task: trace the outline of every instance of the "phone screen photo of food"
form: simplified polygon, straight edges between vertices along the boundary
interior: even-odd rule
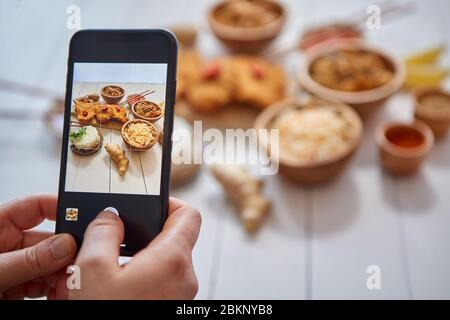
[[[72,71],[70,103],[66,105],[70,112],[66,117],[63,144],[58,212],[56,231],[72,233],[80,246],[85,229],[100,211],[107,207],[115,207],[125,225],[125,239],[121,247],[121,255],[131,255],[146,245],[160,230],[165,219],[167,207],[168,173],[170,166],[170,157],[164,157],[164,152],[170,152],[170,146],[164,150],[165,143],[163,131],[166,125],[171,129],[173,118],[172,110],[166,110],[173,107],[172,86],[167,85],[169,72],[168,63],[138,62],[102,62],[102,57],[98,57],[98,61],[88,62],[73,61]]]

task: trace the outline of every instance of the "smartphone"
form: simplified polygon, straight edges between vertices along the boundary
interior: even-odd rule
[[[167,216],[171,153],[171,141],[176,84],[177,42],[173,34],[165,30],[83,30],[74,34],[70,42],[66,89],[64,123],[56,227],[56,233],[68,233],[73,235],[80,248],[86,228],[99,212],[108,207],[116,208],[125,226],[125,236],[121,249],[121,256],[131,256],[144,247],[160,232]]]

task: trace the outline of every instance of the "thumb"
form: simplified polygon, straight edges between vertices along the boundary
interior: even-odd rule
[[[23,283],[55,272],[69,264],[74,259],[76,252],[76,244],[74,238],[68,234],[59,234],[51,237],[40,242],[33,246],[19,250],[6,253],[0,254],[0,292],[12,287]]]
[[[124,236],[124,226],[116,209],[112,207],[108,207],[98,214],[96,218],[90,223],[85,232],[83,242],[76,260],[76,265],[81,265],[85,263],[92,262],[102,264],[106,267],[118,266],[117,260],[120,254],[120,244],[122,243]]]

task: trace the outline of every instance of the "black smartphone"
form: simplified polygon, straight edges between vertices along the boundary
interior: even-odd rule
[[[71,233],[80,247],[87,225],[106,207],[113,207],[117,209],[125,226],[125,238],[121,248],[121,255],[130,256],[146,246],[161,230],[167,216],[171,153],[171,142],[176,84],[177,42],[173,34],[165,30],[83,30],[74,34],[70,42],[66,90],[64,122],[56,228],[56,233]]]

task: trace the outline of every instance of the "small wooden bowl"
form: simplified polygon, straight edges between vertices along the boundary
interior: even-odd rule
[[[418,171],[427,154],[433,145],[433,135],[431,129],[424,123],[420,121],[416,121],[412,124],[397,122],[391,122],[380,124],[375,133],[375,138],[379,147],[379,152],[381,163],[384,169],[389,172],[396,175],[407,175],[412,174]],[[393,142],[393,136],[403,134],[415,135],[424,141],[415,147],[407,147],[398,145]]]
[[[113,85],[109,85],[104,87],[103,87],[100,92],[101,95],[105,102],[109,104],[116,104],[120,102],[124,96],[125,92],[125,90],[121,87]],[[118,96],[112,96],[105,93],[104,90],[108,87],[112,87],[121,91],[121,94]]]
[[[131,109],[132,112],[135,118],[136,118],[148,121],[153,123],[157,121],[163,117],[164,113],[164,111],[162,107],[155,103],[147,100],[143,100],[132,104]],[[137,112],[135,108],[138,103],[142,103],[140,102],[151,104],[155,106],[161,111],[159,116],[152,118],[148,118],[143,116],[138,113]]]
[[[437,139],[447,136],[450,126],[450,94],[442,89],[435,87],[419,89],[414,92],[415,108],[415,118],[426,123],[430,127],[433,132],[435,138]],[[427,112],[426,107],[422,103],[424,98],[431,95],[440,95],[447,98],[449,102],[448,111],[445,115]]]
[[[286,15],[284,6],[277,1],[269,0],[259,0],[257,1],[266,3],[276,10],[279,14],[278,18],[268,24],[256,27],[237,27],[224,24],[218,21],[215,16],[216,12],[224,7],[229,1],[220,1],[210,9],[208,16],[209,25],[215,36],[226,46],[233,51],[238,52],[256,53],[260,52],[270,44],[280,33],[285,23]]]
[[[369,45],[360,39],[339,39],[335,40],[329,40],[312,47],[306,52],[304,60],[299,69],[298,75],[298,79],[301,85],[307,90],[315,95],[331,100],[342,102],[351,106],[362,116],[368,115],[382,106],[384,101],[398,91],[404,83],[405,77],[405,72],[403,64],[396,58],[390,54],[382,50]],[[315,81],[311,75],[310,70],[312,64],[320,57],[339,50],[361,50],[373,53],[382,57],[385,62],[393,71],[393,78],[387,83],[379,87],[373,89],[356,92],[341,91],[328,88]]]
[[[73,143],[70,143],[70,149],[75,153],[83,156],[90,155],[95,153],[102,147],[104,138],[103,139],[103,135],[100,130],[96,129],[100,137],[100,141],[98,145],[94,148],[83,149],[79,149],[74,147]]]
[[[263,135],[259,135],[259,142],[263,148],[268,147],[268,152],[271,156],[273,161],[279,162],[279,172],[286,178],[294,182],[304,184],[316,184],[325,182],[331,180],[337,176],[342,172],[348,163],[361,141],[363,125],[361,119],[353,109],[346,105],[339,103],[327,101],[315,98],[309,98],[337,109],[346,120],[354,125],[356,134],[353,140],[345,153],[328,159],[311,164],[303,164],[291,156],[282,156],[281,151],[277,160],[272,154],[271,146]],[[287,110],[293,108],[304,108],[308,101],[294,98],[281,101],[266,109],[259,115],[255,122],[254,127],[257,129],[271,129],[273,122],[278,115]]]
[[[125,143],[132,149],[138,151],[144,151],[149,149],[153,147],[158,141],[158,131],[156,127],[150,122],[145,120],[139,119],[133,119],[135,120],[130,120],[123,125],[121,131],[122,137]],[[130,124],[135,123],[140,123],[138,122],[142,122],[152,127],[152,129],[156,134],[155,139],[145,146],[141,146],[134,143],[127,138],[125,134],[126,129]]]

